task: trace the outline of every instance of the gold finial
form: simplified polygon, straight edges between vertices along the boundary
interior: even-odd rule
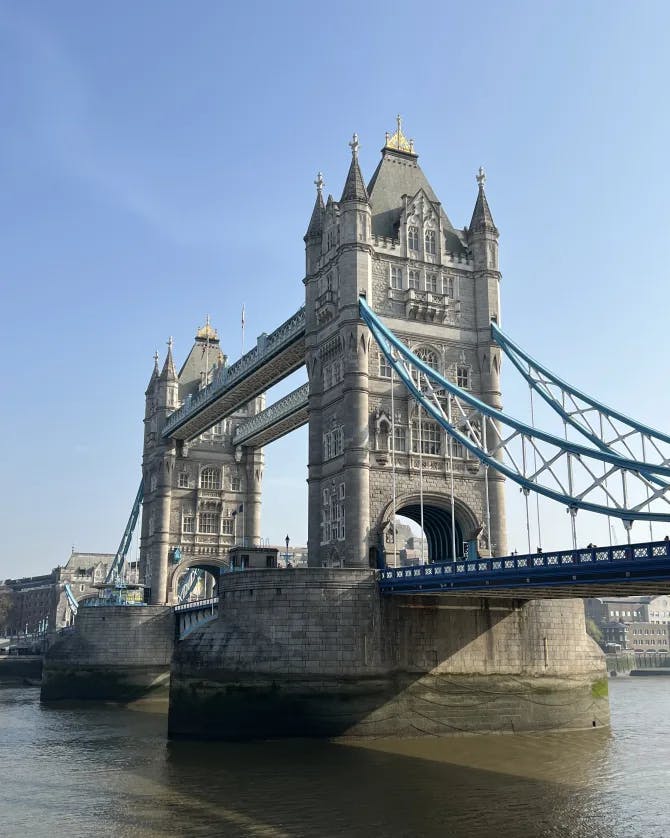
[[[486,180],[486,176],[484,168],[480,165],[476,179],[480,189],[483,189]]]
[[[317,192],[321,195],[323,188],[324,184],[324,180],[321,172],[318,172],[316,179],[314,182],[317,188]]]
[[[414,141],[406,138],[402,132],[402,118],[399,113],[396,118],[396,123],[397,127],[396,132],[392,135],[385,131],[385,148],[388,148],[412,154],[416,154],[414,147]]]
[[[199,338],[209,340],[214,340],[218,339],[218,335],[215,329],[211,325],[210,321],[210,317],[207,313],[205,325],[199,329],[196,334],[196,338]]]
[[[348,144],[352,150],[352,156],[355,160],[357,157],[359,145],[358,137],[357,133],[353,133],[352,141]]]

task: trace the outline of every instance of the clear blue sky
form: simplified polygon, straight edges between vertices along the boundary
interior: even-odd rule
[[[569,381],[653,425],[667,429],[668,234],[670,211],[667,167],[670,4],[663,2],[426,2],[422,4],[270,2],[44,2],[0,0],[0,222],[1,344],[4,374],[0,578],[44,572],[67,559],[72,544],[85,551],[115,551],[140,477],[143,399],[155,352],[173,335],[179,361],[208,312],[232,361],[240,354],[240,306],[246,305],[248,342],[277,325],[302,304],[303,238],[313,203],[315,173],[323,170],[327,190],[339,197],[350,157],[347,141],[358,131],[363,171],[369,179],[398,111],[415,142],[421,165],[455,225],[468,224],[475,198],[477,166],[486,165],[488,198],[500,232],[504,329]],[[295,544],[306,540],[306,438],[304,430],[267,449],[263,530],[276,543],[289,531]],[[564,510],[547,511],[546,548],[570,542]],[[504,381],[506,407],[520,416],[527,401],[508,364]],[[510,489],[511,546],[523,547],[516,490]],[[579,534],[584,540],[605,538],[596,529]]]

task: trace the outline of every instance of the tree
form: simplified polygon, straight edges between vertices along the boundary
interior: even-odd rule
[[[590,618],[586,618],[586,630],[589,635],[603,648],[603,635],[602,631],[595,621]]]

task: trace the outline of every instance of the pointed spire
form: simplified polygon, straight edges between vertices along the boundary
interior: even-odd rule
[[[152,389],[159,376],[159,369],[158,362],[159,356],[157,351],[153,355],[154,361],[154,365],[152,373],[144,395],[148,395]]]
[[[367,190],[362,176],[358,162],[358,150],[359,146],[358,135],[354,133],[352,140],[349,144],[352,150],[352,159],[340,202],[355,200],[365,202],[369,201]]]
[[[309,224],[308,229],[304,237],[304,240],[321,236],[323,227],[323,213],[325,209],[323,198],[323,192],[324,180],[321,172],[319,172],[314,183],[317,188],[317,195],[311,218]]]
[[[160,375],[160,379],[166,381],[177,381],[177,375],[172,354],[173,340],[171,336],[167,342],[168,348],[168,352]]]
[[[474,232],[480,232],[489,231],[498,236],[498,231],[493,220],[485,193],[484,186],[486,179],[486,175],[484,169],[480,166],[476,179],[478,184],[478,194],[469,229],[470,235]]]

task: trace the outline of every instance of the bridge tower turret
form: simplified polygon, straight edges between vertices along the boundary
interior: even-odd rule
[[[358,297],[370,293],[372,250],[370,242],[371,212],[367,191],[358,162],[359,140],[355,134],[351,143],[352,159],[339,204],[330,196],[322,210],[322,178],[317,178],[317,199],[306,238],[306,361],[310,385],[308,562],[313,566],[368,566],[369,508],[368,368],[369,335],[358,315]]]
[[[170,528],[172,485],[176,451],[175,441],[162,439],[161,432],[166,419],[178,405],[178,380],[172,353],[172,337],[168,342],[168,350],[162,370],[158,375],[158,358],[156,354],[153,374],[146,392],[144,448],[143,455],[144,495],[140,549],[140,575],[145,584],[151,586],[151,604],[161,604],[165,602],[170,542]]]
[[[499,287],[501,279],[498,258],[498,243],[499,233],[493,219],[484,188],[486,176],[481,166],[477,175],[478,193],[468,233],[468,241],[473,257],[475,305],[475,324],[477,340],[477,361],[481,383],[481,396],[483,401],[498,409],[502,409],[502,399],[500,379],[501,363],[501,352],[491,338],[490,325],[492,321],[500,324],[500,298]],[[490,469],[488,473],[490,514],[491,518],[491,539],[498,555],[507,554],[507,545],[504,494],[504,478]],[[489,449],[495,443],[495,435],[491,430],[487,435]]]

